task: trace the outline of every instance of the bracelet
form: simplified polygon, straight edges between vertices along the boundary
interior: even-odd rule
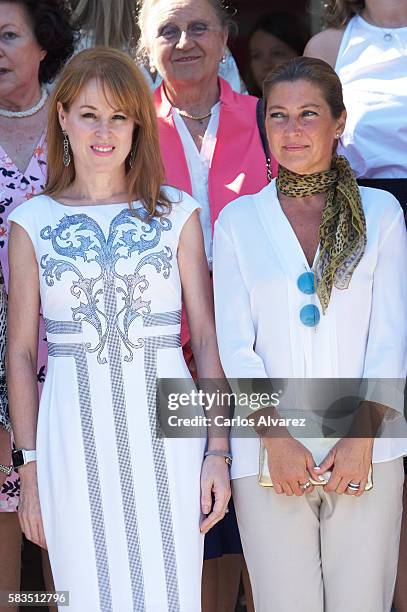
[[[13,466],[7,466],[3,464],[0,463],[0,472],[1,472],[7,475],[5,476],[10,476],[12,472],[13,468]]]
[[[210,451],[206,451],[204,455],[204,459],[208,456],[219,456],[224,458],[226,463],[230,466],[232,465],[233,458],[231,453],[226,451],[217,450],[214,450]]]

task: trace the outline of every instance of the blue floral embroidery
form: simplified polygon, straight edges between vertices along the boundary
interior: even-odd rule
[[[88,352],[97,352],[98,363],[106,363],[106,357],[101,357],[110,333],[118,333],[128,352],[124,359],[130,362],[133,358],[133,349],[144,347],[144,341],[140,338],[137,343],[132,342],[129,337],[130,326],[136,318],[151,313],[151,300],[143,300],[141,295],[148,289],[149,283],[145,275],[140,272],[146,266],[151,266],[166,279],[169,278],[173,253],[167,245],[160,251],[147,253],[159,245],[162,233],[172,228],[171,220],[164,218],[147,220],[147,212],[143,209],[137,209],[141,219],[134,217],[129,209],[124,209],[112,220],[107,238],[96,221],[85,214],[65,215],[55,228],[48,226],[43,228],[40,233],[42,239],[51,241],[54,251],[67,259],[56,259],[47,254],[41,258],[41,266],[47,285],[51,287],[67,272],[74,273],[77,278],[72,284],[71,293],[78,299],[86,299],[77,307],[72,309],[74,321],[87,322],[97,330],[99,340],[96,346],[86,345]],[[117,269],[117,263],[121,260],[130,259],[133,253],[141,254],[146,253],[135,266],[132,274],[120,274]],[[80,258],[86,263],[96,262],[101,270],[99,276],[87,278],[73,262]],[[119,310],[116,305],[117,294],[121,294],[123,305]]]

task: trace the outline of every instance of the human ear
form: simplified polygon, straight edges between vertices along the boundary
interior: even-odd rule
[[[57,109],[59,121],[62,130],[66,130],[66,112],[61,102],[59,100],[57,103]]]
[[[222,56],[226,55],[227,51],[227,44],[229,35],[229,31],[228,27],[225,26],[223,29],[222,34],[222,46],[223,44],[222,52]]]
[[[345,109],[337,121],[336,132],[336,137],[339,138],[341,137],[345,129],[346,122],[347,118],[347,113]]]

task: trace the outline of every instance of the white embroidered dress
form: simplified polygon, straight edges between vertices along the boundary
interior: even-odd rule
[[[38,476],[41,507],[56,590],[70,591],[70,611],[199,612],[203,540],[200,530],[200,475],[205,439],[164,439],[156,437],[156,377],[190,378],[180,347],[181,289],[177,260],[178,239],[184,223],[199,205],[185,193],[181,202],[175,204],[169,216],[147,222],[132,216],[127,204],[84,206],[66,206],[46,196],[39,196],[18,207],[8,218],[24,227],[33,242],[39,269],[41,299],[49,349],[49,367],[41,400],[37,430]],[[180,192],[170,190],[170,199],[177,202]],[[135,202],[140,214],[145,211]]]

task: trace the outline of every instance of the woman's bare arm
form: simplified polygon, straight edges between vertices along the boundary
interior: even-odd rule
[[[213,291],[205,255],[203,237],[197,210],[191,216],[185,224],[181,233],[178,252],[178,262],[183,292],[183,298],[186,308],[192,343],[193,352],[200,378],[207,378],[222,379],[224,375],[218,352],[214,316]]]
[[[324,30],[313,36],[307,44],[304,51],[304,56],[320,59],[327,62],[332,68],[335,68],[336,62],[342,39],[344,30],[342,29],[329,28],[329,29]]]
[[[32,243],[26,231],[16,223],[12,223],[9,245],[9,257],[10,279],[9,283],[8,354],[7,375],[10,415],[17,448],[35,449],[38,411],[37,368],[38,328],[40,304],[38,268]],[[19,510],[19,517],[22,529],[27,538],[45,548],[45,543],[38,494],[36,467],[36,461],[20,467],[19,472],[21,480],[21,492]]]
[[[38,408],[38,398],[36,374],[38,342],[38,319],[40,306],[38,268],[32,243],[27,233],[21,226],[13,222],[9,244],[9,265],[10,271],[9,294],[8,333],[8,359],[7,376],[10,411],[16,445],[18,448],[35,449],[36,445],[36,432]]]
[[[213,293],[206,260],[202,232],[198,212],[194,212],[185,224],[181,233],[178,252],[178,262],[183,292],[183,297],[186,308],[188,321],[191,334],[193,354],[197,365],[198,374],[201,379],[211,379],[222,382],[224,375],[219,356],[216,335],[214,316]],[[206,532],[217,522],[223,518],[230,495],[230,490],[227,466],[223,457],[208,456],[204,463],[202,473],[202,510],[204,514],[210,513],[201,526],[201,531]],[[221,433],[214,428],[209,428],[208,450],[229,450],[229,439],[227,430]],[[217,407],[218,412],[226,415],[227,407]],[[212,492],[215,496],[215,502],[211,514],[212,500]],[[215,416],[215,409],[210,416]]]

